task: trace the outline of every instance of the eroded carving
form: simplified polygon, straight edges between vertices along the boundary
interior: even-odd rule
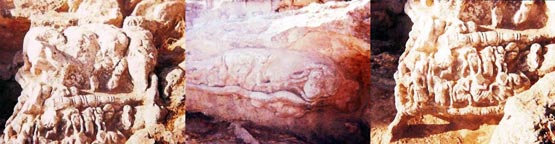
[[[302,105],[312,105],[323,99],[334,96],[343,84],[347,84],[356,89],[358,86],[351,81],[345,79],[342,74],[331,60],[321,57],[308,55],[297,51],[279,50],[247,49],[238,49],[229,51],[209,59],[201,61],[191,61],[186,64],[187,80],[188,87],[197,89],[210,90],[211,93],[228,95],[233,94],[238,94],[258,102],[253,104],[278,102],[282,100],[290,101]],[[276,59],[288,56],[287,60],[278,60]],[[290,113],[296,115],[302,115],[302,113]],[[280,73],[274,73],[279,69]],[[285,67],[282,65],[290,65]]]
[[[389,127],[391,133],[386,137],[386,141],[398,139],[411,117],[429,114],[445,118],[448,122],[451,118],[470,115],[479,116],[491,116],[503,114],[503,107],[507,99],[528,89],[544,74],[554,70],[542,65],[550,63],[546,62],[551,44],[555,38],[554,31],[550,28],[553,20],[544,15],[546,10],[544,1],[509,2],[493,2],[495,6],[477,9],[476,11],[491,11],[490,15],[477,15],[478,18],[492,18],[492,23],[475,21],[471,18],[467,18],[460,16],[473,12],[465,11],[458,12],[459,17],[436,18],[440,13],[430,13],[423,9],[432,7],[436,9],[444,9],[444,5],[449,5],[453,7],[461,7],[473,5],[465,1],[449,4],[441,2],[436,2],[424,5],[417,1],[409,1],[406,11],[412,19],[416,22],[406,45],[407,49],[400,59],[399,70],[394,74],[397,84],[395,90],[395,100],[398,113]],[[514,13],[514,17],[508,18],[508,13]],[[415,29],[420,26],[428,26],[423,29]],[[537,14],[539,18],[531,17]]]
[[[181,70],[177,68],[166,72],[166,78],[186,76],[187,111],[198,112],[230,121],[248,121],[260,126],[269,127],[277,131],[285,131],[309,139],[319,138],[326,139],[335,138],[347,141],[358,141],[352,136],[360,134],[356,125],[351,122],[359,120],[356,113],[361,110],[368,95],[370,69],[368,60],[370,56],[369,32],[370,28],[370,0],[344,2],[331,2],[323,4],[314,3],[287,16],[277,13],[263,11],[258,14],[249,9],[238,8],[240,12],[222,11],[227,15],[216,12],[218,16],[225,17],[218,22],[204,21],[212,17],[197,18],[198,23],[207,22],[205,27],[188,27],[186,43],[187,43],[186,62],[182,63]],[[178,81],[166,80],[166,87],[174,85],[185,85]],[[163,91],[165,95],[171,96],[175,91]],[[320,121],[321,117],[326,117],[326,121]],[[223,5],[218,11],[227,8]],[[260,17],[248,17],[252,15],[259,15]],[[344,127],[351,124],[355,125],[352,127]],[[209,9],[207,15],[214,9]]]
[[[123,143],[132,135],[133,131],[159,125],[159,119],[165,115],[157,104],[158,78],[153,72],[158,52],[152,43],[152,36],[149,31],[139,27],[129,27],[123,30],[110,25],[84,25],[77,27],[70,27],[61,32],[49,27],[36,27],[31,29],[26,36],[23,53],[24,65],[17,73],[17,81],[25,88],[15,109],[14,114],[10,119],[2,137],[4,142],[28,143],[33,142],[47,143],[51,142],[74,143]],[[134,121],[145,121],[138,126]],[[149,116],[145,116],[147,112]]]

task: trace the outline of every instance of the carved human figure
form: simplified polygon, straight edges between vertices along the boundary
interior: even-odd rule
[[[89,136],[94,136],[95,132],[95,128],[94,130],[95,125],[94,122],[95,124],[94,112],[93,108],[86,108],[86,109],[82,111],[83,119],[84,119],[84,123],[85,133]]]
[[[268,101],[282,99],[294,102],[304,103],[308,103],[318,99],[332,96],[337,93],[338,85],[346,81],[341,72],[337,70],[334,63],[330,59],[324,58],[319,55],[310,55],[296,51],[271,49],[272,50],[254,49],[246,49],[240,49],[227,51],[222,54],[206,60],[198,61],[188,61],[186,65],[186,70],[188,88],[209,89],[213,93],[237,93],[250,98]],[[292,95],[277,95],[281,91],[285,91],[297,95],[294,97],[288,97]],[[278,58],[286,55],[290,58],[286,60],[277,60]],[[237,87],[238,92],[228,91],[231,87]],[[231,86],[229,88],[216,88],[223,85]],[[256,73],[249,73],[252,71],[260,71]],[[274,73],[279,70],[281,73]],[[287,67],[282,66],[287,63]]]
[[[495,50],[497,51],[494,53],[495,57],[495,64],[497,68],[498,72],[497,70],[498,75],[500,73],[506,73],[508,71],[507,68],[507,64],[505,62],[505,50],[502,46],[498,46]]]
[[[41,120],[40,118],[42,125],[46,129],[51,129],[57,126],[58,122],[59,122],[59,118],[57,113],[54,109],[50,108],[47,108],[44,113],[41,116]]]
[[[530,46],[530,50],[526,58],[526,63],[528,66],[528,71],[534,72],[535,71],[540,67],[541,59],[540,60],[542,53],[542,48],[540,44],[536,43],[535,43]]]
[[[124,130],[128,130],[130,129],[132,125],[134,120],[133,118],[132,107],[128,105],[126,105],[123,107],[123,111],[121,117],[121,123]]]
[[[412,84],[413,90],[413,98],[416,103],[424,103],[428,101],[428,94],[426,88],[426,76],[424,73],[427,66],[427,65],[424,61],[420,61],[416,63],[415,68],[415,69],[411,78],[413,85]]]
[[[104,113],[101,108],[97,107],[94,107],[93,110],[94,110],[93,115],[94,113],[94,122],[96,126],[97,130],[97,132],[100,132],[105,130]]]
[[[65,124],[63,128],[64,132],[64,135],[69,136],[73,134],[78,132],[77,130],[80,126],[80,122],[76,122],[80,120],[77,120],[77,118],[75,124],[79,124],[79,125],[73,125],[75,121],[71,120],[75,117],[79,117],[79,112],[78,110],[74,108],[69,108],[71,109],[67,109],[62,112],[62,120],[63,120]]]
[[[150,73],[154,68],[157,61],[157,51],[152,42],[146,39],[154,39],[151,33],[147,31],[136,31],[126,30],[126,32],[131,39],[129,42],[129,48],[127,52],[127,61],[134,61],[131,63],[127,63],[130,76],[131,76],[133,85],[135,90],[140,91],[144,91],[148,88]]]
[[[104,122],[109,125],[106,125],[106,128],[112,127],[113,126],[109,124],[112,124],[114,116],[115,116],[115,110],[113,105],[111,104],[107,104],[103,106],[102,109],[104,113],[103,119],[105,120]]]
[[[494,71],[495,67],[494,65],[495,63],[494,48],[490,46],[489,46],[487,47],[486,47],[480,51],[480,57],[482,61],[483,66],[482,64],[483,73],[484,77],[490,78],[493,77],[496,71]]]
[[[389,127],[390,133],[384,139],[389,140],[400,137],[408,123],[415,123],[412,118],[430,114],[439,118],[447,118],[470,115],[490,116],[503,114],[503,108],[508,98],[529,89],[532,84],[546,74],[555,70],[555,65],[552,59],[555,52],[542,48],[540,44],[550,43],[555,38],[554,29],[546,24],[553,21],[548,17],[549,13],[545,1],[500,1],[486,2],[488,7],[483,7],[477,11],[464,9],[475,4],[464,1],[460,3],[440,3],[446,5],[437,5],[435,1],[409,1],[405,7],[406,12],[415,24],[409,35],[405,51],[400,58],[398,69],[394,76],[396,82],[395,95],[397,114]],[[431,17],[445,17],[443,26],[432,26],[434,22]],[[444,14],[444,10],[456,12],[454,15]],[[425,98],[434,96],[433,103]],[[491,18],[491,23],[479,20]]]
[[[449,91],[450,91],[449,86],[449,82],[445,80],[443,80],[437,76],[433,76],[434,85],[434,89],[433,93],[435,97],[434,98],[435,102],[442,106],[448,106],[453,104],[451,102],[450,104]]]

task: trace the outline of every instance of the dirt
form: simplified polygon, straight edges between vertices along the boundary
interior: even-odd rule
[[[246,143],[235,134],[230,122],[218,120],[200,113],[187,113],[187,121],[186,119],[187,127],[186,133],[189,137],[188,142],[193,143]],[[252,125],[252,124],[244,122],[244,123],[239,122],[241,126],[247,130],[255,139],[262,143],[290,143],[305,144],[309,143],[307,141],[295,136],[294,135],[272,130],[273,129],[258,126],[258,127]]]

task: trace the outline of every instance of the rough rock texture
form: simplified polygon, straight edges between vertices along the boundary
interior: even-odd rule
[[[85,25],[78,27],[69,27],[61,33],[50,27],[39,27],[33,28],[26,34],[23,52],[25,64],[18,72],[16,79],[23,88],[22,94],[19,98],[14,113],[7,122],[3,137],[4,142],[15,142],[19,143],[59,141],[66,142],[93,142],[108,143],[113,142],[120,143],[125,141],[133,133],[156,125],[163,115],[161,108],[157,103],[157,77],[152,73],[156,60],[156,49],[150,41],[152,35],[144,29],[127,29],[121,30],[112,26],[104,25]]]
[[[14,9],[11,9],[11,15],[15,17],[20,17],[29,18],[32,22],[32,27],[41,26],[50,26],[64,28],[69,26],[73,26],[78,24],[97,23],[111,24],[117,26],[121,26],[123,18],[118,0],[105,0],[101,1],[93,0],[66,0],[68,1],[54,0],[41,1],[31,0],[13,0]]]
[[[371,81],[372,83],[370,104],[366,111],[365,117],[371,124],[370,128],[371,136],[371,143],[382,143],[384,136],[388,132],[387,128],[396,115],[394,96],[395,82],[393,75],[397,70],[399,58],[403,52],[405,44],[409,36],[408,34],[413,24],[410,19],[404,12],[404,5],[406,1],[373,0],[371,5],[372,17],[372,31],[371,40],[372,46],[371,67]],[[421,117],[414,117],[405,130],[408,131],[403,134],[399,140],[391,143],[488,143],[491,135],[495,129],[501,117],[496,118],[488,117],[463,117],[448,121],[428,115]]]
[[[554,99],[555,101],[553,90],[555,77],[555,73],[548,73],[529,89],[508,99],[504,110],[505,114],[499,125],[493,134],[490,143],[553,143],[555,140],[555,135],[553,134],[554,124]]]
[[[75,143],[79,142],[88,143],[185,143],[185,91],[184,65],[185,61],[184,10],[185,5],[183,0],[167,1],[100,1],[96,0],[42,1],[8,0],[0,2],[2,13],[0,20],[0,37],[6,37],[0,43],[0,54],[3,58],[0,62],[0,96],[2,108],[0,112],[0,128],[3,132],[0,137],[0,143]],[[13,113],[9,119],[5,119],[7,113]]]
[[[553,60],[554,56],[555,40],[551,39],[550,43],[544,46],[535,46],[530,49],[531,56],[527,57],[526,62],[529,67],[537,69],[538,74],[543,75],[531,88],[517,95],[508,99],[504,109],[505,114],[499,124],[492,136],[490,143],[555,143],[555,136],[553,132],[554,126],[554,114],[553,103],[554,99],[552,90],[554,86],[553,83],[554,78],[553,69],[554,65]],[[546,2],[545,5],[547,9],[546,14],[548,18],[546,25],[553,27],[553,16],[555,16],[555,3],[551,2]],[[537,60],[541,60],[538,62],[533,62]],[[553,31],[548,32],[553,33]]]
[[[129,26],[140,26],[150,31],[154,36],[153,40],[156,47],[158,47],[160,52],[159,62],[158,66],[174,66],[185,60],[184,59],[184,47],[180,48],[173,46],[184,34],[185,30],[185,24],[184,20],[185,16],[185,2],[177,0],[171,1],[145,0],[138,3],[130,16],[125,18],[124,27]]]
[[[546,61],[550,45],[555,37],[553,29],[554,19],[549,17],[551,13],[548,8],[551,2],[533,1],[520,2],[490,1],[475,2],[462,1],[408,1],[404,10],[414,23],[407,42],[405,52],[400,56],[398,70],[394,75],[396,83],[395,90],[395,105],[398,113],[389,127],[389,133],[384,136],[384,142],[395,141],[403,136],[402,132],[407,131],[407,124],[421,124],[426,122],[424,116],[430,116],[440,118],[451,125],[457,125],[452,122],[462,118],[480,118],[477,123],[487,123],[503,114],[503,108],[507,99],[528,89],[546,74],[552,71],[550,63]]]
[[[328,2],[324,4],[314,4],[295,10],[279,13],[274,13],[270,3],[252,2],[224,5],[218,9],[210,9],[196,13],[198,17],[186,18],[193,26],[187,28],[187,57],[185,67],[187,78],[187,111],[200,112],[218,119],[230,121],[237,137],[243,141],[252,141],[251,136],[246,135],[243,130],[233,123],[238,121],[265,127],[282,132],[292,133],[310,142],[363,142],[367,140],[367,124],[361,120],[361,110],[366,104],[369,87],[369,58],[370,52],[369,37],[370,25],[369,0],[346,2]],[[267,7],[256,9],[249,8],[262,5]],[[194,11],[194,7],[188,6],[188,10]]]

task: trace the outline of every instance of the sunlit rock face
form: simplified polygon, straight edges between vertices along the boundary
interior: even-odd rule
[[[160,57],[159,65],[166,66],[177,65],[179,62],[184,60],[183,56],[184,50],[180,49],[167,49],[174,43],[184,34],[185,24],[184,18],[185,16],[185,4],[184,0],[166,0],[162,1],[150,0],[143,0],[139,1],[135,0],[127,1],[109,0],[105,1],[85,0],[72,0],[64,1],[56,0],[42,1],[14,0],[9,10],[11,17],[31,20],[31,27],[46,26],[54,27],[61,30],[71,26],[94,23],[110,24],[119,27],[127,25],[134,26],[140,26],[150,31],[154,35],[153,40],[156,47],[160,48]]]
[[[462,0],[458,1],[408,1],[405,6],[405,11],[414,23],[413,28],[409,35],[405,50],[399,61],[398,70],[395,74],[395,105],[398,112],[395,118],[389,127],[390,133],[383,139],[387,142],[401,138],[408,124],[419,124],[417,117],[428,115],[436,116],[448,121],[452,121],[458,118],[480,117],[485,118],[503,115],[505,104],[512,97],[526,91],[539,80],[553,71],[551,56],[554,39],[554,22],[551,2],[535,1],[489,1],[473,2]]]
[[[70,0],[66,1],[54,0],[41,1],[25,0],[13,0],[13,7],[10,11],[11,16],[16,17],[28,18],[28,19],[32,20],[32,26],[42,26],[44,25],[63,28],[64,27],[71,26],[79,24],[96,23],[112,24],[120,27],[123,20],[123,15],[121,11],[119,2],[116,0],[96,1],[92,0]]]
[[[370,25],[370,0],[346,2],[317,2],[309,4],[299,9],[276,12],[277,2],[265,2],[255,1],[215,4],[208,6],[200,1],[193,1],[191,5],[187,4],[187,47],[185,67],[187,94],[187,110],[191,112],[199,112],[227,121],[245,121],[279,131],[285,131],[313,141],[328,141],[362,142],[367,135],[363,133],[365,124],[360,119],[361,108],[368,96],[369,85],[370,51],[369,37]]]
[[[185,88],[184,83],[185,33],[185,0],[103,1],[86,0],[62,1],[38,1],[8,0],[1,2],[0,37],[9,37],[11,41],[1,40],[0,54],[3,58],[0,62],[0,92],[3,108],[14,109],[9,119],[4,119],[4,110],[0,119],[1,129],[0,143],[163,143],[185,143]],[[9,101],[17,101],[15,108],[3,105]],[[15,80],[19,85],[13,86]]]
[[[176,47],[178,40],[183,37],[185,30],[185,5],[184,1],[175,0],[171,1],[145,0],[138,2],[133,11],[123,22],[123,27],[132,26],[140,26],[150,31],[153,35],[153,41],[156,47],[159,48],[160,55],[159,53],[158,67],[169,67],[177,65],[184,60],[184,47]]]
[[[39,142],[59,141],[68,142],[125,142],[131,134],[147,127],[155,126],[164,114],[157,102],[157,76],[152,73],[156,60],[156,49],[150,41],[152,35],[148,31],[141,28],[120,29],[110,25],[85,25],[77,27],[69,27],[61,33],[50,27],[34,27],[26,34],[23,51],[24,66],[17,72],[16,80],[24,88],[13,114],[7,122],[3,137],[5,142],[18,142],[22,143],[34,141]]]
[[[549,73],[537,81],[531,88],[508,99],[505,106],[504,111],[505,113],[503,119],[499,122],[499,126],[495,130],[490,141],[492,143],[550,143],[554,141],[553,128],[554,120],[553,105],[554,99],[552,90],[555,86],[553,82],[555,73]]]
[[[553,61],[554,57],[555,40],[552,35],[553,31],[555,11],[555,3],[548,1],[543,3],[539,3],[523,2],[521,9],[526,8],[524,12],[539,13],[542,19],[530,22],[528,27],[537,27],[538,24],[546,24],[548,30],[541,29],[535,32],[548,39],[543,43],[532,45],[526,58],[523,62],[527,65],[529,69],[538,74],[537,82],[528,89],[512,97],[508,98],[507,102],[504,108],[504,116],[493,134],[490,143],[553,143],[555,138],[553,130],[554,120],[554,111],[553,103],[555,99],[552,90],[554,86],[553,83],[555,66]],[[526,15],[526,13],[517,13],[514,20],[525,24],[531,15]],[[543,35],[544,30],[550,34]],[[540,21],[546,19],[548,21]]]

